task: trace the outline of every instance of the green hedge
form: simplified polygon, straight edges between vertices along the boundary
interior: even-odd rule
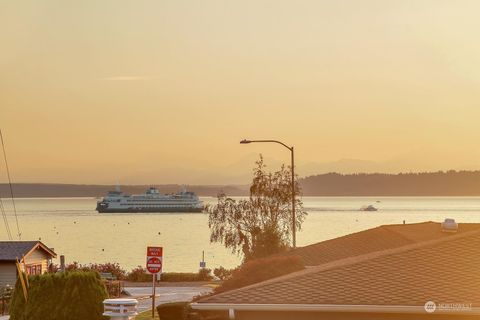
[[[204,281],[208,281],[212,279],[212,276],[210,275],[211,269],[200,269],[198,273],[188,273],[170,272],[161,274],[161,281],[168,282],[185,282]],[[127,280],[132,281],[139,282],[143,282],[152,281],[152,275],[147,273],[143,268],[139,266],[131,271],[127,276]]]
[[[211,269],[200,269],[198,273],[178,273],[172,272],[166,273],[162,273],[161,277],[161,281],[170,282],[186,282],[203,281],[207,281],[212,279],[211,275],[210,274]]]
[[[17,281],[15,292],[12,301],[10,312],[10,320],[82,320],[86,319],[93,320],[107,319],[102,316],[103,310],[103,300],[107,298],[107,293],[98,273],[94,272],[71,271],[73,272],[60,273],[29,277],[28,302],[25,302],[20,281]]]

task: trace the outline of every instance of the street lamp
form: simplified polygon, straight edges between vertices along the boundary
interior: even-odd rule
[[[240,144],[259,143],[275,143],[280,144],[289,150],[290,150],[291,154],[291,177],[292,199],[292,217],[293,215],[292,224],[292,236],[293,248],[296,248],[296,225],[295,202],[295,185],[294,162],[294,146],[290,147],[287,145],[279,141],[275,140],[249,140],[243,139],[245,140],[240,141]]]

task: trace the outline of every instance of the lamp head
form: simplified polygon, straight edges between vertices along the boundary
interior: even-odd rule
[[[240,141],[240,144],[248,144],[252,142],[249,140],[243,139],[245,140]]]

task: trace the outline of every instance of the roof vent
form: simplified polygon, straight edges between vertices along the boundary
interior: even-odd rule
[[[442,224],[442,232],[457,232],[458,230],[458,225],[455,220],[456,219],[446,218]]]

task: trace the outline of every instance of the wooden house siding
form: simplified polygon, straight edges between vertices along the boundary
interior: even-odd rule
[[[11,262],[0,262],[0,288],[4,288],[7,284],[13,287],[15,285],[17,276],[16,268],[15,263]]]
[[[48,269],[48,263],[49,255],[45,253],[42,249],[38,248],[32,252],[25,257],[24,260],[24,264],[22,264],[22,268],[23,270],[25,264],[26,266],[30,265],[41,265],[42,274],[49,270]]]

